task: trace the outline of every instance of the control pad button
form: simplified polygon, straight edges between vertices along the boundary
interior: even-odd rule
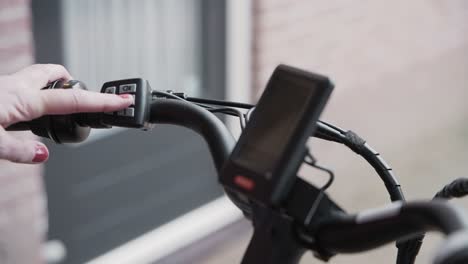
[[[131,107],[130,108],[124,109],[117,112],[117,115],[120,116],[130,117],[134,117],[135,113],[135,109]]]
[[[130,107],[130,108],[125,109],[125,116],[130,117],[134,117],[134,113],[135,109]]]
[[[116,92],[116,87],[114,86],[109,87],[105,88],[104,93],[115,94]]]
[[[119,88],[119,93],[135,93],[136,91],[136,84],[123,84],[125,85],[120,85]]]

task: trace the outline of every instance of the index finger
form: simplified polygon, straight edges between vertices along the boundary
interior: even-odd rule
[[[47,84],[56,80],[68,80],[72,79],[70,74],[62,65],[54,64],[34,64],[23,69],[13,74],[12,73],[12,77],[17,78],[18,81],[33,89],[40,89],[46,86]]]
[[[134,98],[130,95],[120,95],[99,93],[77,89],[50,89],[50,90],[39,91],[42,102],[42,107],[40,115],[49,114],[67,114],[81,112],[109,112],[123,109],[134,103]]]

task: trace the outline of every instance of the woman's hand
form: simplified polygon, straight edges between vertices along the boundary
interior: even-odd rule
[[[122,95],[104,94],[86,91],[79,89],[60,89],[40,90],[50,82],[61,79],[68,80],[72,78],[67,70],[61,65],[49,64],[36,64],[10,75],[0,76],[0,159],[6,159],[13,162],[24,163],[40,163],[46,161],[48,157],[48,151],[45,145],[40,142],[31,140],[27,141],[17,139],[6,132],[4,128],[12,124],[22,121],[28,121],[49,114],[67,114],[81,112],[105,112],[116,111],[127,107],[133,103],[133,97],[126,95]]]

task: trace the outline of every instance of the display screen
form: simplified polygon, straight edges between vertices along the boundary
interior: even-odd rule
[[[236,194],[241,199],[248,199],[269,206],[278,206],[287,196],[294,184],[298,169],[302,163],[307,150],[305,145],[309,137],[313,134],[316,127],[316,123],[333,89],[333,85],[326,76],[305,71],[285,65],[279,65],[273,73],[265,89],[237,143],[228,161],[224,164],[220,178],[221,183]]]
[[[243,133],[247,135],[240,139],[239,144],[233,154],[233,161],[241,166],[246,167],[261,175],[270,178],[276,166],[285,152],[290,139],[294,134],[314,94],[315,89],[311,85],[311,81],[291,75],[277,75],[271,79],[265,92],[262,96],[247,125]]]

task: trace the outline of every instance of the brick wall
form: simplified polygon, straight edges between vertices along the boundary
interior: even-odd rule
[[[468,169],[465,161],[468,156],[468,107],[466,103],[468,88],[468,2],[463,0],[446,1],[428,0],[405,1],[365,0],[253,0],[253,86],[257,98],[275,66],[281,62],[327,75],[337,84],[335,90],[322,118],[345,128],[351,129],[363,136],[392,164],[409,198],[429,198],[443,184],[456,177],[466,176]],[[330,191],[335,199],[351,212],[384,204],[388,199],[380,182],[369,167],[361,160],[338,145],[312,141],[312,148],[321,163],[335,169],[338,178]],[[392,245],[369,253],[335,258],[333,263],[394,263],[395,250]],[[438,240],[431,237],[424,246],[420,263],[427,263]],[[308,178],[321,178],[315,171],[304,169],[300,172]],[[304,263],[311,262],[310,258],[305,258]]]
[[[17,263],[40,263],[40,244],[46,227],[45,204],[41,176],[41,167],[37,165],[22,165],[0,160],[0,263],[4,264]],[[30,21],[29,0],[0,0],[0,74],[6,74],[17,70],[33,62],[33,46]],[[31,133],[15,132],[16,136],[23,138],[32,137]]]

